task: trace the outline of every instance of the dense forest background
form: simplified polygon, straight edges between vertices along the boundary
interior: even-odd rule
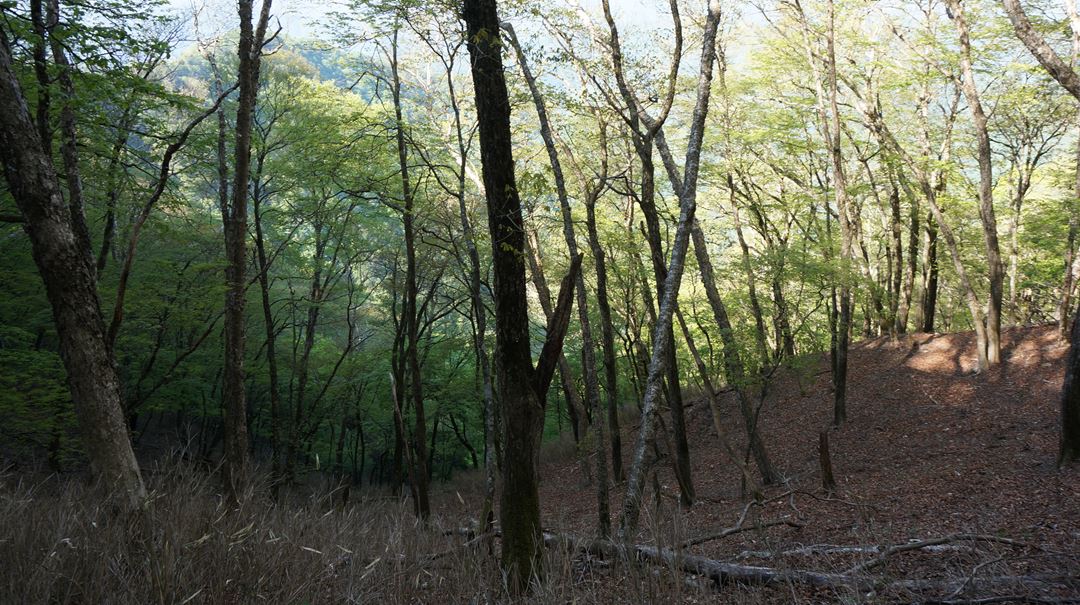
[[[500,28],[469,37],[458,3],[352,0],[275,17],[267,4],[234,3],[0,1],[4,111],[27,119],[3,121],[6,178],[0,185],[0,459],[7,470],[103,471],[105,432],[87,436],[74,351],[101,351],[85,385],[114,363],[120,413],[139,463],[183,462],[224,473],[226,495],[239,503],[251,489],[248,464],[259,467],[273,496],[336,485],[339,494],[405,492],[420,518],[430,516],[429,486],[474,470],[487,476],[481,524],[493,513],[496,469],[517,468],[519,441],[516,390],[539,396],[539,441],[571,440],[581,473],[598,479],[598,534],[632,537],[647,464],[670,464],[684,507],[696,502],[684,410],[692,400],[710,401],[717,435],[749,494],[784,481],[760,417],[771,382],[780,375],[813,379],[825,354],[832,383],[832,426],[845,423],[849,342],[910,333],[976,332],[979,377],[1009,362],[1001,346],[1001,327],[1049,324],[1066,340],[1075,303],[1080,149],[1077,99],[1063,86],[1080,54],[1075,3],[1027,2],[1019,19],[1015,1],[788,0],[728,3],[679,2],[499,3]],[[510,246],[496,227],[487,105],[500,102],[477,76],[485,43],[493,44],[507,86],[512,154],[506,218],[524,245]],[[31,164],[55,169],[53,208],[39,215],[25,201]],[[537,383],[515,381],[507,331],[517,321]],[[524,315],[507,315],[508,263],[522,266]],[[50,242],[68,241],[41,226],[54,218],[68,225],[73,254],[49,264]],[[64,326],[64,287],[81,291],[88,311]],[[78,325],[90,325],[94,348],[68,344]],[[1062,438],[1062,462],[1080,454],[1075,411],[1073,441]],[[716,402],[734,391],[739,413],[722,418]],[[627,479],[622,518],[608,511]],[[1041,48],[1068,70],[1048,73]],[[731,445],[734,432],[747,442],[745,453]],[[38,164],[19,154],[34,146]]]

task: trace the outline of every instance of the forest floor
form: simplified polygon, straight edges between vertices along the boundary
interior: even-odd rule
[[[760,428],[770,456],[785,482],[765,489],[765,504],[747,508],[740,484],[741,474],[717,442],[707,401],[697,396],[686,409],[697,503],[687,511],[678,507],[678,487],[667,461],[657,471],[662,494],[659,510],[651,488],[641,542],[670,546],[736,526],[745,509],[747,513],[738,533],[690,547],[688,553],[743,565],[842,573],[879,556],[871,551],[845,552],[823,546],[883,547],[964,534],[1006,538],[1017,544],[985,540],[951,540],[946,544],[896,554],[868,571],[890,578],[959,580],[995,576],[1080,576],[1080,465],[1057,469],[1061,380],[1067,346],[1050,326],[1006,329],[1001,368],[978,375],[973,334],[912,334],[895,341],[887,336],[853,344],[850,357],[847,423],[830,432],[830,451],[838,490],[827,496],[820,485],[818,434],[832,422],[832,389],[827,356],[775,375],[760,414]],[[583,461],[569,452],[543,458],[541,474],[544,525],[551,531],[585,536],[596,534],[596,486],[583,480]],[[785,585],[745,594],[753,601],[834,600],[855,597],[829,589],[808,592]],[[1080,600],[1080,584],[1036,594],[1024,585],[994,585],[990,593],[975,591],[982,598],[1022,595],[1032,598]],[[745,452],[745,431],[733,392],[728,392],[721,404],[725,424],[737,452]],[[971,598],[975,580],[952,588],[937,598],[958,602]],[[628,465],[638,421],[623,424],[624,467]],[[623,484],[612,487],[612,515],[617,519]],[[888,599],[911,598],[911,593],[892,591]]]
[[[761,503],[747,503],[740,486],[741,475],[713,434],[710,408],[701,397],[688,397],[687,415],[697,501],[690,509],[681,508],[668,460],[656,465],[660,498],[650,484],[637,543],[671,549],[677,555],[665,565],[623,563],[595,547],[596,483],[587,481],[584,466],[596,463],[590,455],[582,458],[568,440],[546,444],[541,455],[543,523],[547,531],[578,540],[545,550],[545,579],[526,602],[562,603],[1080,603],[1080,465],[1056,469],[1060,387],[1067,348],[1049,326],[1007,330],[1002,368],[977,375],[971,334],[909,335],[895,342],[885,337],[852,345],[847,423],[831,432],[832,463],[838,486],[832,495],[820,489],[817,436],[831,422],[832,396],[826,358],[813,358],[774,375],[760,415],[761,432],[783,482],[766,488]],[[481,473],[465,473],[433,489],[434,516],[427,527],[415,521],[410,503],[373,488],[357,488],[345,507],[335,486],[304,491],[274,503],[263,484],[236,510],[223,503],[216,478],[200,467],[164,461],[143,466],[153,499],[142,517],[117,517],[77,476],[37,476],[0,470],[0,603],[486,603],[522,601],[507,594],[488,547],[459,531],[475,522],[482,496]],[[732,393],[720,403],[724,422],[738,452],[745,448],[744,430]],[[723,563],[720,583],[683,571],[695,555]],[[638,422],[630,414],[623,418],[623,451],[627,465]],[[624,483],[611,486],[613,518],[617,519]],[[775,580],[764,586],[731,581],[754,574]],[[683,548],[685,542],[724,531],[728,534]]]

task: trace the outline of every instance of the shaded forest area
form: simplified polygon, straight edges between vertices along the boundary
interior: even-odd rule
[[[1080,215],[1080,16],[1074,2],[951,0],[603,1],[549,5],[526,1],[173,2],[10,0],[0,6],[0,376],[0,600],[14,602],[777,602],[1080,603],[1080,322],[1075,321]]]

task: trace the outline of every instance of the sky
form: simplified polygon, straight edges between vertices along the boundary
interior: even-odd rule
[[[280,21],[284,35],[293,38],[311,38],[319,35],[319,23],[325,20],[326,15],[342,7],[343,3],[339,1],[297,0],[274,0],[272,14]],[[670,19],[666,0],[610,0],[614,15],[621,28],[629,34],[645,31],[653,31],[659,28],[670,27]],[[197,8],[203,14],[202,21],[214,24],[213,26],[200,26],[200,30],[205,30],[209,27],[223,27],[226,23],[235,26],[235,2],[230,0],[168,0],[168,7],[184,15],[191,15]],[[600,12],[600,0],[581,0],[580,4],[599,18]],[[573,7],[573,3],[563,0],[561,4]]]

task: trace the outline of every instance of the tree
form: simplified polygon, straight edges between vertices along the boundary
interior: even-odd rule
[[[51,146],[31,119],[26,98],[13,67],[8,31],[0,27],[0,153],[8,186],[18,207],[32,245],[33,257],[45,287],[60,342],[60,352],[93,475],[108,496],[125,509],[133,512],[144,503],[146,492],[123,420],[120,383],[112,350],[106,340],[106,330],[97,289],[96,270],[89,239],[79,235],[85,224],[78,187],[69,190],[67,204],[49,150]],[[70,186],[79,179],[73,116],[65,118],[65,166]],[[54,46],[54,58],[66,71],[63,48]],[[65,113],[70,113],[72,87],[65,85]]]
[[[238,77],[239,91],[236,113],[234,161],[231,199],[223,192],[220,209],[223,223],[226,255],[225,344],[224,384],[222,394],[224,405],[224,483],[227,496],[235,504],[242,500],[247,486],[249,466],[248,408],[244,380],[247,246],[247,212],[251,157],[252,116],[256,106],[261,56],[267,40],[266,35],[272,0],[263,0],[258,21],[253,27],[253,0],[239,0],[238,5],[240,24]]]
[[[695,105],[689,133],[682,181],[683,185],[679,198],[680,214],[665,280],[653,337],[653,347],[643,401],[642,425],[635,442],[618,531],[618,539],[624,543],[632,539],[636,531],[644,488],[646,469],[646,452],[658,420],[657,404],[667,361],[667,352],[674,343],[670,341],[677,296],[684,268],[696,206],[697,180],[700,168],[701,145],[703,141],[716,53],[716,36],[721,13],[719,2],[712,0],[709,4],[703,33],[700,71],[697,84]]]
[[[1058,458],[1058,465],[1080,460],[1080,321],[1080,310],[1074,314],[1061,398],[1061,435]],[[1080,102],[1080,78],[1070,66],[1064,63],[1032,27],[1017,0],[1002,0],[1019,38],[1050,74],[1071,94]],[[1074,22],[1073,35],[1075,40],[1080,28],[1075,27],[1076,17],[1075,3],[1069,2],[1070,16]],[[1070,274],[1072,267],[1066,265],[1065,271]],[[1071,291],[1068,277],[1065,281]]]
[[[510,124],[510,107],[500,49],[499,20],[495,0],[465,0],[463,6],[479,130],[484,189],[488,204],[488,214],[495,282],[494,294],[498,359],[497,378],[504,431],[503,489],[500,500],[502,566],[515,592],[524,592],[541,573],[540,552],[542,545],[536,460],[543,418],[543,405],[568,324],[576,274],[580,269],[581,256],[576,258],[563,284],[541,357],[533,369],[529,340],[524,254],[525,242],[521,204],[515,179]]]

